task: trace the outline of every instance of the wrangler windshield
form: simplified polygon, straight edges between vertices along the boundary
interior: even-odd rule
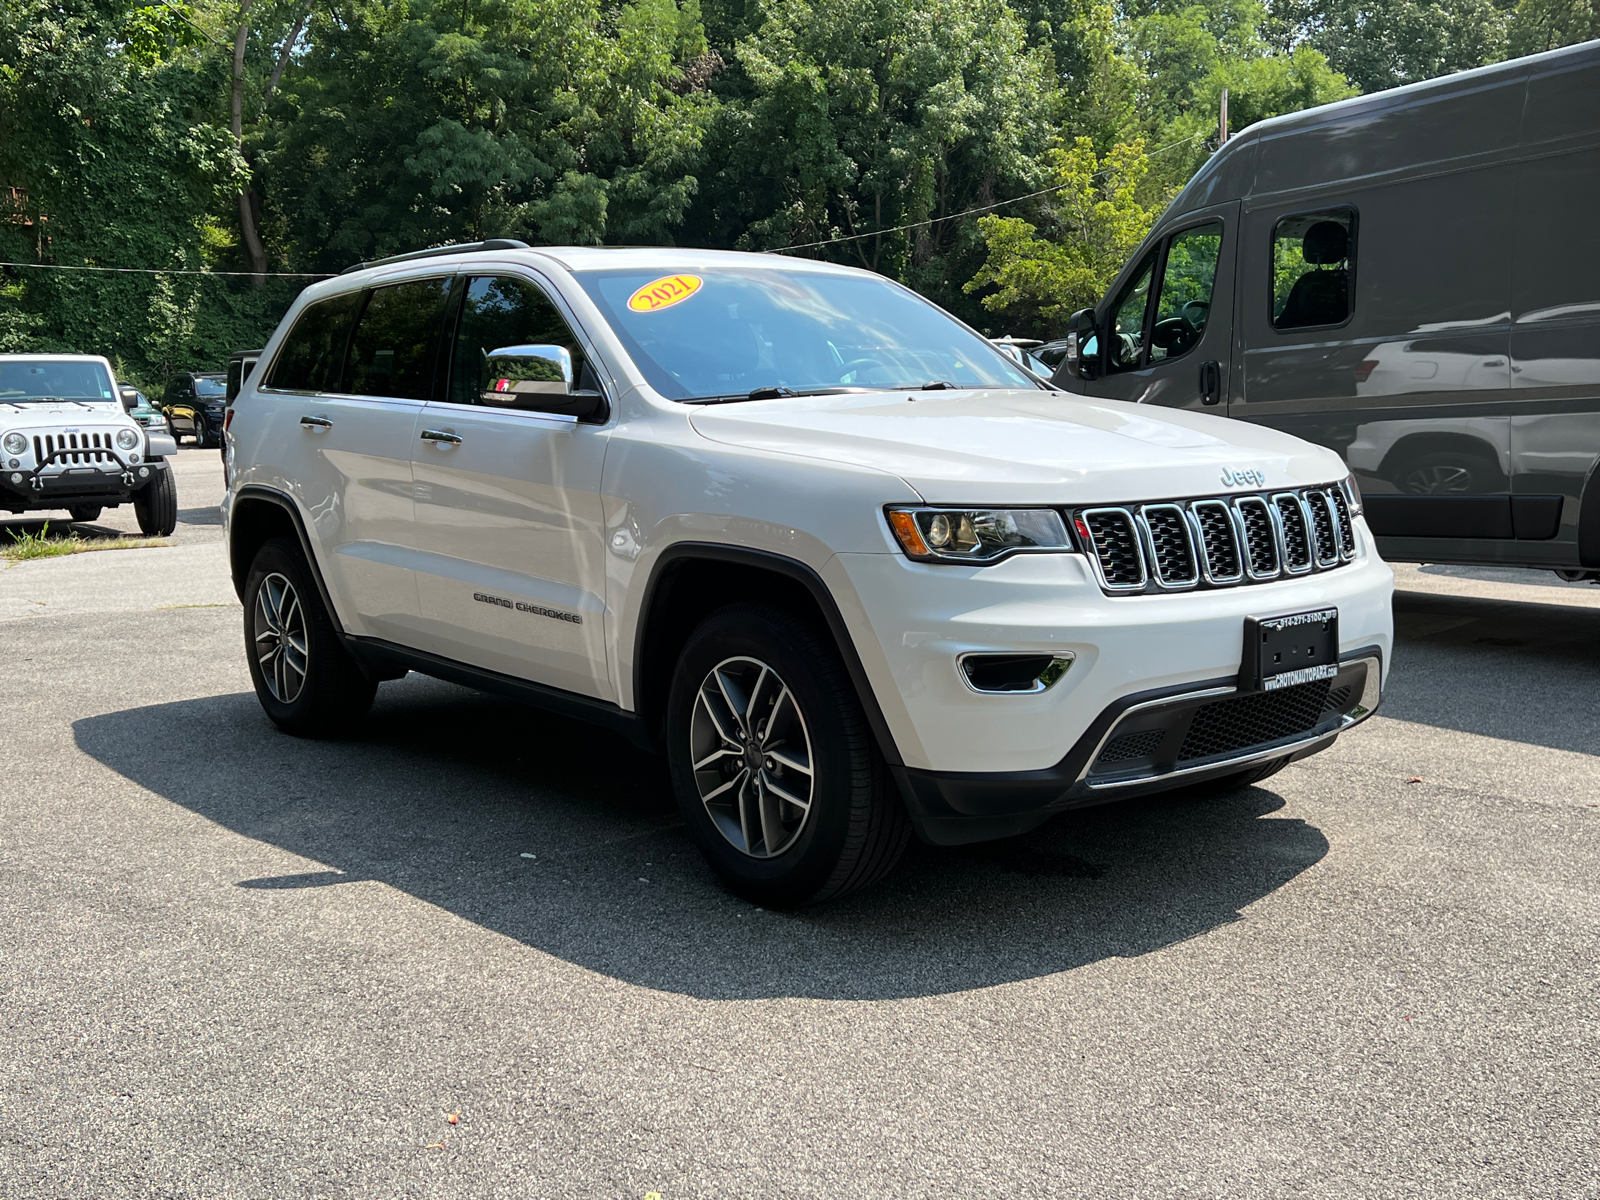
[[[100,363],[77,361],[23,361],[0,362],[0,402],[17,403],[41,400],[61,400],[90,402],[111,401],[115,396],[112,379]]]
[[[987,343],[931,303],[876,277],[762,268],[696,268],[669,274],[657,268],[576,273],[577,279],[608,320],[653,388],[667,398],[682,401],[764,398],[843,391],[918,388],[941,384],[961,388],[1040,388],[1039,384]]]

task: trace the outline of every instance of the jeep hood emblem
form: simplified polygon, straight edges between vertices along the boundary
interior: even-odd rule
[[[1224,468],[1221,473],[1221,481],[1224,486],[1233,487],[1252,485],[1258,487],[1264,486],[1266,481],[1265,473],[1258,469],[1230,469]]]

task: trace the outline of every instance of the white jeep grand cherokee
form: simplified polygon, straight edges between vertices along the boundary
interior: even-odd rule
[[[269,717],[291,734],[333,733],[366,713],[378,682],[416,670],[609,724],[666,753],[683,816],[712,865],[735,891],[769,906],[815,903],[870,882],[890,868],[913,833],[942,845],[1019,834],[1065,809],[1176,786],[1242,786],[1324,747],[1376,708],[1390,653],[1392,571],[1379,559],[1338,456],[1268,429],[1192,413],[1075,398],[1040,384],[971,330],[901,286],[862,271],[786,258],[664,249],[532,249],[509,241],[386,259],[307,289],[284,320],[230,414],[228,536],[254,686]]]
[[[171,535],[177,522],[177,493],[167,458],[176,453],[176,441],[163,430],[148,430],[132,418],[117,386],[109,360],[99,356],[59,354],[0,355],[0,509],[15,513],[66,508],[74,521],[94,521],[104,509],[132,502],[140,529],[148,536]]]

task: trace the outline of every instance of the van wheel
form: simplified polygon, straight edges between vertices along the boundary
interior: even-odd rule
[[[103,511],[102,506],[96,505],[81,505],[69,508],[69,513],[73,521],[77,523],[86,523],[95,521]]]
[[[170,466],[152,466],[156,474],[145,487],[135,494],[133,503],[138,526],[145,536],[164,537],[172,535],[177,522],[177,494],[175,481]]]
[[[272,539],[259,549],[247,579],[244,598],[244,630],[248,665],[257,696],[268,717],[286,733],[308,737],[334,736],[347,732],[365,716],[375,698],[376,684],[344,649],[299,547],[283,539]]]
[[[780,610],[739,603],[716,612],[694,631],[681,655],[672,681],[667,714],[668,756],[675,792],[686,823],[709,863],[733,892],[768,908],[794,908],[829,900],[872,883],[893,867],[910,839],[910,821],[873,739],[858,699],[835,647],[809,626]]]
[[[1463,450],[1444,450],[1427,453],[1406,462],[1398,474],[1396,481],[1403,492],[1410,494],[1480,494],[1498,492],[1505,487],[1505,477],[1496,460],[1489,455]]]

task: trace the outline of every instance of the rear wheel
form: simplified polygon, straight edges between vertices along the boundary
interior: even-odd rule
[[[177,522],[177,498],[176,485],[169,465],[152,466],[155,475],[147,485],[135,495],[133,503],[137,522],[144,536],[166,537],[172,534]]]
[[[85,523],[95,521],[101,514],[104,507],[97,505],[82,505],[69,508],[69,514],[74,522]]]
[[[348,731],[362,719],[374,700],[376,684],[344,649],[299,547],[283,539],[272,539],[259,549],[247,579],[244,598],[244,628],[248,665],[258,698],[268,717],[284,731],[297,736],[334,736]]]
[[[792,908],[829,900],[876,881],[896,863],[910,838],[910,821],[874,742],[858,699],[834,647],[808,625],[781,611],[740,603],[714,613],[692,634],[675,670],[668,706],[668,756],[679,807],[703,854],[732,891],[767,907]]]

